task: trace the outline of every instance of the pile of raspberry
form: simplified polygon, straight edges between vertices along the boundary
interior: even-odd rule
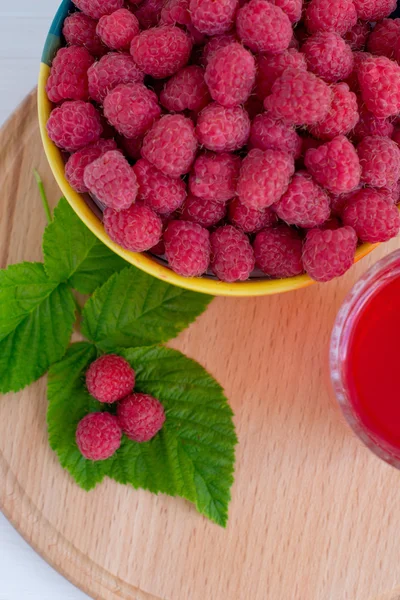
[[[105,410],[89,413],[79,421],[76,431],[76,443],[81,454],[88,460],[97,461],[109,459],[120,447],[123,433],[132,441],[140,443],[149,442],[162,428],[166,419],[163,405],[155,398],[146,394],[134,392],[135,380],[135,372],[127,361],[118,355],[112,354],[102,356],[91,364],[86,373],[86,385],[88,393],[105,407]],[[116,405],[116,410],[109,412],[107,408]]]
[[[393,0],[210,0],[74,0],[77,10],[66,18],[63,31],[66,44],[54,58],[46,90],[54,107],[46,127],[53,142],[66,153],[65,177],[78,193],[89,193],[103,210],[104,229],[114,242],[132,252],[149,252],[184,277],[214,276],[225,282],[245,281],[250,277],[289,278],[306,272],[316,281],[327,281],[344,273],[352,265],[358,243],[386,241],[399,233],[400,123],[400,19],[388,18],[397,6]]]

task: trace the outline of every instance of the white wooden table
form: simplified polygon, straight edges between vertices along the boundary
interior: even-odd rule
[[[30,0],[19,0],[15,2],[8,0],[0,0],[0,127],[17,105],[36,84],[42,47],[53,16],[59,4],[59,0],[41,0],[37,3]],[[42,560],[25,542],[0,513],[0,600],[84,600],[89,598],[65,580]]]

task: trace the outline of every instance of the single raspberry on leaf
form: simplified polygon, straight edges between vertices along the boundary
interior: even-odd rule
[[[262,150],[272,149],[286,152],[294,156],[295,159],[299,158],[301,151],[301,138],[293,127],[273,118],[266,112],[256,116],[252,123],[250,133],[249,143],[252,148],[258,148]]]
[[[308,38],[301,48],[306,58],[308,69],[328,83],[332,83],[345,79],[350,76],[353,70],[354,62],[353,54],[349,46],[340,35],[334,32],[319,32]]]
[[[221,34],[227,32],[232,28],[236,11],[238,6],[238,0],[220,0],[216,2],[212,0],[190,0],[190,12],[192,24],[201,32],[210,36]]]
[[[237,281],[244,281],[248,279],[255,266],[254,253],[248,238],[243,232],[230,225],[225,225],[220,227],[210,235],[211,249],[211,269],[216,276],[221,280],[229,283]]]
[[[73,46],[84,46],[92,56],[101,57],[107,52],[107,49],[96,32],[97,20],[93,19],[81,12],[74,12],[65,19],[63,26],[63,35],[68,45]]]
[[[84,184],[93,195],[102,203],[106,206],[116,210],[120,210],[129,208],[136,198],[138,190],[137,180],[134,171],[122,154],[118,150],[107,152],[91,163],[84,169]]]
[[[115,128],[119,133],[128,138],[134,138],[143,135],[160,115],[161,111],[156,94],[141,83],[130,83],[126,84],[119,84],[113,89],[108,94],[104,100],[104,114],[108,120]]]
[[[176,220],[169,223],[163,237],[166,254],[170,267],[177,273],[185,277],[198,277],[202,275],[207,271],[210,261],[210,236],[208,230],[197,223],[185,221],[178,221]]]
[[[77,8],[87,15],[94,19],[98,19],[104,15],[110,14],[119,9],[123,7],[124,0],[73,0],[73,2]]]
[[[197,112],[203,109],[211,100],[207,85],[204,80],[204,71],[200,66],[192,65],[183,68],[170,78],[166,83],[160,95],[160,102],[169,112],[180,112],[186,109]]]
[[[362,105],[359,110],[360,118],[354,128],[353,136],[356,141],[360,141],[364,138],[370,136],[376,136],[391,137],[394,130],[394,126],[389,118],[378,118],[365,107],[365,105]]]
[[[150,441],[162,428],[166,419],[164,408],[160,402],[155,398],[149,395],[140,393],[133,393],[118,404],[117,411],[118,422],[122,430],[129,439],[141,443]]]
[[[107,94],[120,84],[137,83],[142,83],[144,78],[144,73],[139,70],[132,57],[126,53],[119,53],[113,52],[106,55],[92,65],[88,71],[88,85],[90,98],[99,104],[102,104]]]
[[[357,235],[352,227],[345,226],[334,230],[330,229],[325,230],[319,229],[313,229],[308,232],[304,243],[303,254],[303,261],[304,267],[309,276],[315,280],[321,282],[326,282],[342,275],[351,267],[354,261],[354,256],[357,245]]]
[[[349,86],[343,82],[332,86],[333,98],[331,108],[327,116],[321,121],[315,125],[309,127],[309,131],[316,137],[322,139],[332,139],[339,135],[347,135],[356,127],[359,120],[359,114],[356,94],[350,91]]]
[[[343,35],[343,38],[353,51],[359,51],[364,50],[366,44],[370,34],[371,29],[370,24],[362,21],[358,21],[353,28]]]
[[[88,79],[87,75],[89,67],[93,64],[94,59],[89,53],[87,49],[81,46],[70,46],[65,48],[60,49],[53,60],[49,76],[46,85],[46,92],[50,102],[57,103],[68,99],[73,100],[89,100]]]
[[[186,197],[186,184],[180,179],[174,179],[166,175],[157,169],[145,159],[141,159],[136,162],[133,168],[136,175],[139,187],[138,198],[142,201],[159,215],[166,215],[170,214],[181,207]]]
[[[116,417],[106,412],[95,412],[87,415],[79,422],[76,431],[76,442],[80,452],[86,460],[96,461],[105,460],[111,457],[120,447],[122,435],[122,431],[120,426]]]
[[[197,223],[205,228],[209,228],[220,222],[226,216],[226,203],[197,197],[191,194],[189,194],[183,205],[181,210],[180,219],[184,221],[188,221]]]
[[[132,40],[139,32],[139,23],[135,15],[130,11],[124,8],[122,8],[109,15],[105,15],[99,19],[96,31],[106,46],[114,50],[129,50]]]
[[[283,74],[286,69],[290,67],[306,71],[307,67],[306,59],[304,54],[293,48],[290,48],[279,54],[274,54],[262,55],[257,58],[257,71],[255,91],[258,98],[262,100],[271,93],[272,87],[276,80]]]
[[[193,195],[209,200],[225,202],[235,196],[241,163],[240,157],[227,153],[215,154],[208,152],[199,155],[196,160],[193,166],[189,181],[189,188]]]
[[[363,100],[369,111],[379,118],[384,118],[396,115],[400,112],[400,66],[386,57],[382,56],[372,56],[367,58],[358,65],[358,79]]]
[[[357,14],[359,19],[366,21],[379,21],[385,17],[388,17],[396,8],[397,0],[353,0],[356,8]]]
[[[74,152],[79,150],[90,144],[99,140],[103,130],[101,123],[100,115],[92,104],[81,101],[66,101],[60,106],[54,109],[51,113],[47,123],[47,131],[50,138],[57,146],[69,152]]]
[[[357,22],[357,12],[353,0],[335,0],[333,3],[332,0],[312,0],[306,5],[305,17],[305,21],[307,29],[311,33],[326,31],[332,31],[342,35],[353,28]]]
[[[339,194],[352,191],[360,184],[361,170],[359,159],[356,150],[349,140],[343,136],[337,136],[337,137],[315,149],[311,148],[306,153],[304,162],[307,169],[314,178],[322,187],[335,194]]]
[[[287,190],[278,202],[274,205],[274,209],[279,218],[290,225],[294,225],[306,229],[318,226],[325,222],[329,218],[331,210],[329,198],[327,194],[319,185],[315,183],[310,175],[306,172],[298,171],[294,176]]]
[[[104,355],[99,358],[90,365],[86,373],[86,385],[89,393],[100,402],[110,404],[120,400],[132,392],[135,384],[135,372],[127,361],[123,358],[115,354]]]
[[[277,6],[282,9],[284,13],[288,16],[291,23],[293,24],[298,22],[301,18],[302,12],[303,0],[270,0],[272,4]]]
[[[398,235],[400,227],[400,214],[397,206],[388,201],[378,190],[376,191],[367,189],[359,191],[353,201],[347,205],[342,214],[342,219],[344,224],[353,227],[357,235],[361,241],[373,243],[384,242]]]
[[[216,152],[235,151],[243,147],[246,143],[249,136],[251,123],[248,115],[245,109],[241,107],[226,108],[216,103],[211,103],[200,113],[197,122],[196,132],[199,143],[208,149]]]
[[[264,229],[257,234],[253,245],[255,256],[257,266],[267,275],[274,278],[285,278],[300,275],[304,270],[302,260],[302,238],[297,230],[283,224],[275,227]]]
[[[385,19],[376,25],[369,35],[368,40],[367,49],[371,54],[379,56],[385,56],[389,58],[393,58],[395,54],[395,50],[400,36],[400,18],[395,19]]]
[[[366,137],[361,141],[357,147],[358,154],[362,171],[361,179],[364,184],[374,187],[391,187],[395,185],[400,177],[400,149],[394,141],[387,137],[373,136],[375,137]]]
[[[117,150],[117,143],[112,139],[101,139],[96,142],[72,154],[69,158],[65,166],[65,175],[72,188],[79,193],[86,193],[89,191],[84,182],[84,171],[86,166],[110,150]]]
[[[273,226],[277,222],[277,217],[274,211],[269,208],[262,210],[258,210],[249,207],[240,202],[239,198],[234,198],[229,205],[228,212],[228,221],[237,228],[248,234],[255,233],[265,228]]]
[[[251,0],[239,9],[236,20],[236,26],[238,35],[242,42],[254,52],[260,52],[279,53],[288,48],[292,38],[293,33],[291,23],[287,14],[278,6],[264,0]]]
[[[159,216],[149,207],[139,202],[137,202],[124,210],[115,210],[111,208],[106,208],[103,215],[105,230],[111,240],[127,250],[134,252],[146,252],[159,243],[162,233],[162,222]]]

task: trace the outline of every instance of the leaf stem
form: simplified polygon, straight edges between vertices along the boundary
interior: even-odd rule
[[[33,173],[38,187],[44,209],[48,223],[49,225],[52,221],[52,217],[49,205],[47,198],[42,180],[40,176],[40,175],[36,169],[33,169]]]

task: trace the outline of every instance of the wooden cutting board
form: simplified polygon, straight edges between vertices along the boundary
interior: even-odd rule
[[[88,494],[80,489],[61,467],[47,444],[45,378],[18,394],[0,398],[0,507],[26,540],[54,567],[93,598],[104,600],[400,600],[400,473],[371,454],[356,439],[344,423],[330,393],[327,371],[327,355],[330,331],[338,309],[350,287],[368,266],[400,244],[396,240],[379,248],[338,281],[279,296],[253,299],[215,299],[205,314],[172,344],[203,364],[223,384],[234,410],[239,442],[229,523],[226,531],[208,521],[184,500],[152,495],[107,481]],[[0,134],[0,267],[22,260],[41,260],[41,236],[46,223],[31,170],[36,167],[41,173],[53,206],[60,195],[46,162],[39,137],[33,94],[19,107]]]

